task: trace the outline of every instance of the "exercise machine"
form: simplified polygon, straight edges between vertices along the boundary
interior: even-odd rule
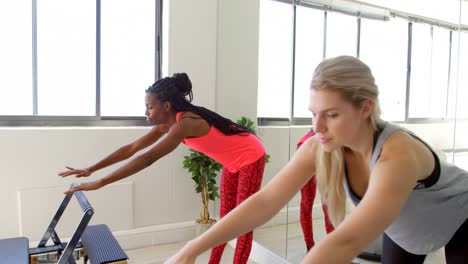
[[[44,263],[75,264],[78,259],[83,258],[84,263],[97,264],[106,263],[123,264],[128,263],[128,257],[117,241],[108,227],[104,224],[87,226],[94,214],[94,210],[81,190],[72,194],[66,194],[40,241],[37,247],[29,248],[29,239],[26,237],[20,237],[0,239],[0,264],[33,264]],[[66,242],[62,242],[55,229],[59,221],[74,194],[83,212],[81,219],[72,235],[70,241]],[[74,182],[70,188],[77,186]],[[50,239],[52,244],[46,245]]]

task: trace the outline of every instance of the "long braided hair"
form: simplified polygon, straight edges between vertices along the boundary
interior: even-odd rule
[[[146,93],[154,93],[162,103],[169,101],[172,105],[172,109],[176,112],[181,112],[190,111],[200,116],[210,124],[226,135],[237,135],[235,134],[247,135],[251,133],[255,134],[245,127],[235,123],[231,120],[203,107],[194,105],[191,102],[193,98],[192,87],[191,81],[186,73],[176,73],[171,77],[166,77],[159,80],[149,87],[146,91]]]

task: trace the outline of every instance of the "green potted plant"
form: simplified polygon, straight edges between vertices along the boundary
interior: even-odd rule
[[[219,198],[219,189],[216,184],[216,179],[217,173],[222,169],[222,165],[214,160],[203,154],[192,149],[190,149],[191,154],[184,156],[183,167],[189,171],[192,175],[192,178],[195,183],[195,188],[196,192],[201,194],[202,206],[202,210],[200,216],[196,221],[201,224],[210,225],[217,221],[214,219],[210,218],[208,207],[210,199],[213,201],[217,198]]]

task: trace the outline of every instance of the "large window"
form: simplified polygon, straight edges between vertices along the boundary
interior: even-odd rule
[[[466,98],[468,98],[468,32],[453,32],[452,37],[452,53],[449,90],[448,111],[448,116],[453,119],[456,115],[459,118],[468,119],[468,105],[466,102]]]
[[[140,116],[144,114],[144,90],[151,85],[155,77],[155,54],[156,48],[155,37],[155,0],[147,0],[132,1],[128,0],[102,0],[101,36],[101,114],[105,116]]]
[[[407,60],[408,34],[408,22],[401,19],[393,19],[389,21],[383,21],[367,19],[361,19],[360,58],[371,68],[379,90],[380,104],[382,112],[382,116],[384,120],[405,121]]]
[[[299,6],[297,9],[296,18],[296,39],[295,44],[294,99],[294,117],[311,117],[310,111],[308,110],[310,85],[313,71],[315,66],[323,60],[324,43],[323,39],[324,33],[324,13],[321,11],[309,8]]]
[[[31,114],[33,110],[32,69],[31,26],[32,16],[31,18],[32,6],[30,0],[17,0],[13,1],[0,1],[0,35],[2,40],[0,42],[0,114],[7,115],[26,115]]]
[[[358,30],[357,18],[355,17],[334,12],[327,12],[326,27],[326,51],[325,58],[333,57],[341,55],[346,55],[357,56],[357,28]]]
[[[267,0],[263,0],[260,2],[259,55],[258,98],[262,98],[258,103],[258,115],[264,117],[272,117],[289,118],[291,110],[290,107],[292,71],[292,46],[291,37],[293,25],[293,11],[291,6],[278,2]]]
[[[162,0],[71,0],[67,1],[55,0],[42,1],[34,0],[17,0],[0,2],[0,33],[3,39],[0,43],[0,120],[42,120],[82,120],[125,119],[144,116],[144,90],[160,77],[162,26]]]
[[[455,109],[459,118],[468,118],[468,104],[461,103],[459,98],[468,98],[468,74],[462,74],[468,72],[467,39],[467,32],[457,30],[457,25],[429,19],[399,16],[382,10],[371,13],[361,12],[361,6],[354,11],[347,7],[335,7],[322,6],[305,1],[294,5],[286,1],[262,0],[260,8],[259,76],[258,116],[264,120],[279,118],[290,118],[293,124],[307,124],[310,114],[307,109],[309,88],[313,72],[318,63],[325,58],[341,55],[357,56],[370,66],[379,88],[382,117],[386,120],[400,122],[438,122],[455,118]],[[291,71],[294,75],[293,83],[289,81]],[[293,104],[293,112],[289,110]]]
[[[422,118],[446,118],[446,109],[448,85],[448,79],[450,56],[450,31],[424,24],[413,23],[412,28],[411,68],[410,83],[410,92],[409,117]]]
[[[68,1],[57,0],[37,1],[37,115],[49,115],[84,116],[95,115],[95,98],[96,54],[95,50],[96,36],[95,32],[96,24],[96,4],[92,1],[72,0]]]

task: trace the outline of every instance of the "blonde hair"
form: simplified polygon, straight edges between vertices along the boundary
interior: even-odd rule
[[[349,56],[341,56],[323,60],[317,67],[314,72],[310,89],[319,90],[327,89],[335,91],[341,94],[343,98],[357,108],[361,107],[364,101],[369,100],[373,105],[373,109],[369,119],[371,126],[376,130],[382,122],[380,118],[380,109],[378,99],[378,89],[370,69],[367,65],[355,57]],[[346,210],[346,194],[344,188],[344,166],[343,147],[329,152],[323,150],[322,145],[317,148],[316,172],[317,182],[322,199],[326,202],[330,218],[335,227],[344,220]]]

